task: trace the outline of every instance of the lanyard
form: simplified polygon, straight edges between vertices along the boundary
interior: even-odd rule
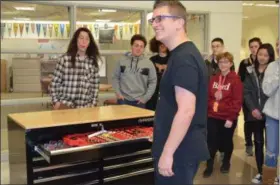
[[[220,75],[219,78],[218,91],[221,92],[222,90],[222,88],[225,82],[226,76],[224,78],[222,82],[222,75]]]

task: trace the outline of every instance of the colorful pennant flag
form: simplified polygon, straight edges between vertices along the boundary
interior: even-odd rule
[[[123,36],[123,25],[121,25],[119,29],[120,33],[120,37],[122,40]]]
[[[70,24],[66,24],[67,37],[71,36],[70,35]]]
[[[94,29],[93,24],[91,24],[89,25],[89,29],[92,33]]]
[[[6,26],[6,23],[1,23],[1,39],[5,38],[4,37],[5,29]]]
[[[98,36],[99,25],[98,24],[94,24],[94,28],[96,39]]]
[[[65,24],[60,24],[60,27],[61,37],[64,37]]]
[[[31,29],[33,34],[35,33],[35,24],[33,22],[31,25]]]
[[[127,34],[129,31],[129,27],[127,23],[124,27],[124,32]]]
[[[29,26],[30,24],[29,23],[25,23],[25,30],[27,35],[29,31]]]
[[[55,36],[58,37],[58,34],[59,24],[54,24]]]
[[[130,33],[131,34],[133,34],[133,25],[131,24],[129,25]]]
[[[13,28],[15,36],[16,37],[17,36],[18,28],[19,28],[19,24],[17,23],[13,23]]]
[[[38,37],[40,36],[41,26],[42,25],[38,23],[37,25],[36,23],[36,29]]]
[[[12,27],[12,23],[9,23],[7,24],[9,37],[11,37]]]
[[[52,37],[53,27],[53,25],[52,24],[48,24],[48,26],[49,36]]]
[[[44,35],[45,38],[47,34],[47,24],[42,24],[43,31]]]
[[[20,31],[21,38],[22,36],[24,27],[24,23],[20,23],[19,25]]]

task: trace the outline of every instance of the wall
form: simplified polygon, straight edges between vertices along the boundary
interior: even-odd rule
[[[278,14],[274,15],[265,16],[253,19],[247,19],[243,20],[242,42],[242,47],[241,51],[243,57],[247,57],[249,54],[248,42],[250,38],[255,37],[260,37],[263,43],[269,43],[273,45],[275,47],[276,40],[278,36],[278,23],[279,25],[278,18]]]

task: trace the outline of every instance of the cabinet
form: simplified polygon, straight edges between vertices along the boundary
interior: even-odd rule
[[[10,170],[11,184],[27,184],[31,185],[36,184],[42,185],[75,184],[105,184],[117,180],[153,172],[153,163],[151,155],[151,143],[148,141],[149,135],[136,136],[131,138],[106,142],[73,147],[69,146],[57,147],[52,149],[48,148],[46,144],[61,140],[70,134],[96,133],[102,128],[108,131],[113,130],[121,130],[133,127],[142,128],[152,128],[154,112],[152,111],[125,105],[117,105],[92,108],[38,112],[30,113],[10,114],[8,117],[8,123]]]
[[[14,92],[41,92],[40,77],[40,58],[13,58],[12,60],[13,80],[13,86]]]

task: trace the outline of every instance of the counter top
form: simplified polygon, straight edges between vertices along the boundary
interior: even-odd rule
[[[139,108],[126,105],[114,105],[112,106],[105,106],[90,108],[73,109],[65,110],[45,111],[39,112],[17,113],[13,114],[9,114],[8,117],[14,121],[24,129],[31,129],[52,127],[81,124],[99,122],[117,120],[129,119],[141,117],[149,117],[154,116],[154,111]]]

